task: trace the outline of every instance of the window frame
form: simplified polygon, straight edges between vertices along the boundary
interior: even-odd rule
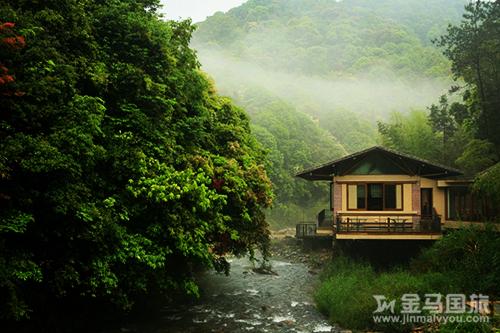
[[[350,182],[346,184],[346,207],[348,211],[404,211],[404,183],[400,182]],[[368,186],[371,184],[382,184],[382,200],[383,210],[368,210]],[[401,185],[401,208],[387,208],[386,205],[386,194],[385,196],[386,189],[386,185]],[[360,185],[364,186],[365,197],[365,201],[364,208],[350,208],[349,201],[350,196],[349,195],[349,186],[356,186],[357,191],[357,186],[361,186]],[[397,189],[396,191],[396,204],[397,202]]]

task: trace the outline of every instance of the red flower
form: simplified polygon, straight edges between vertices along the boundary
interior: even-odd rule
[[[26,93],[22,91],[16,91],[14,94],[15,96],[20,97],[24,96]]]
[[[16,37],[6,37],[2,39],[2,42],[11,46],[15,45],[16,41],[17,41]]]
[[[212,182],[212,186],[218,191],[220,191],[222,186],[224,183],[224,179],[213,179]]]
[[[0,78],[0,85],[4,85],[5,84],[5,80],[1,77]]]
[[[11,22],[7,22],[3,23],[0,27],[0,30],[7,29],[5,28],[9,29],[13,28],[15,25],[15,23]]]
[[[9,71],[8,68],[4,67],[6,66],[0,65],[0,69],[3,73],[4,74],[5,74]]]
[[[25,45],[25,40],[24,36],[16,36],[17,43],[21,46],[19,47],[24,47]]]
[[[25,38],[22,36],[16,36],[14,37],[4,37],[2,40],[3,43],[9,45],[10,47],[17,48],[21,48],[25,46]]]
[[[14,77],[11,75],[5,75],[2,77],[6,83],[10,83],[15,81]]]

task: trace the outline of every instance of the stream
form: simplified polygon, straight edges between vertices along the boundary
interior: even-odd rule
[[[152,333],[181,333],[194,332],[201,333],[215,332],[219,333],[230,332],[336,332],[340,329],[331,326],[315,307],[312,297],[312,292],[314,285],[317,281],[317,276],[310,273],[308,267],[304,264],[277,260],[271,260],[272,269],[277,275],[255,273],[251,262],[246,258],[230,258],[231,272],[229,276],[212,272],[206,272],[200,278],[199,282],[202,292],[201,298],[194,304],[163,308],[161,318],[137,327],[132,331]]]

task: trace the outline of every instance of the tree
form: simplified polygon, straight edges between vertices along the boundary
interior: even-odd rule
[[[485,140],[473,139],[466,144],[460,157],[457,158],[456,163],[466,174],[470,176],[474,176],[480,172],[485,170],[491,166],[496,163],[496,157],[495,150],[493,144]]]
[[[0,20],[15,23],[26,40],[26,47],[8,58],[9,71],[16,72],[14,87],[25,95],[0,94],[0,289],[0,312],[4,318],[23,319],[30,317],[52,325],[61,324],[54,314],[66,313],[66,323],[72,323],[71,309],[83,317],[97,307],[112,304],[120,309],[130,309],[140,297],[153,292],[167,297],[173,293],[194,294],[198,292],[192,273],[199,267],[228,271],[228,264],[224,258],[229,253],[240,255],[259,249],[266,255],[269,236],[263,210],[271,204],[271,187],[263,165],[264,152],[252,135],[247,115],[227,98],[220,97],[204,74],[189,43],[194,28],[190,21],[163,22],[156,12],[159,2],[155,0],[81,1],[70,0],[37,2],[18,0],[0,3]],[[1,63],[7,61],[2,52]]]
[[[454,119],[450,111],[450,107],[446,95],[441,95],[439,102],[439,106],[434,104],[429,108],[430,112],[429,117],[430,122],[434,132],[436,132],[440,134],[442,138],[442,143],[443,161],[447,161],[446,151],[447,153],[447,145],[451,136],[453,135],[456,129],[456,124]]]
[[[491,200],[496,211],[497,217],[500,212],[498,207],[500,207],[500,163],[496,163],[496,164],[484,171],[478,174],[473,185],[473,189],[478,193]]]
[[[433,161],[439,161],[442,154],[439,143],[439,139],[434,132],[429,121],[428,115],[425,111],[417,110],[413,110],[407,115],[403,115],[399,113],[393,113],[388,122],[379,122],[378,125],[381,144],[398,151],[410,154]]]
[[[462,22],[458,25],[449,25],[446,34],[436,41],[437,45],[443,47],[443,52],[452,62],[452,70],[456,78],[463,78],[466,83],[464,98],[469,107],[477,125],[477,138],[489,140],[495,145],[498,155],[500,151],[500,134],[498,130],[500,126],[500,100],[498,92],[500,88],[500,78],[498,74],[500,70],[500,36],[498,32],[500,25],[498,18],[500,14],[500,3],[496,1],[475,1],[466,6]]]

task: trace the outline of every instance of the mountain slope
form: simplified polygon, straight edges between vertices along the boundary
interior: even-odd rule
[[[324,0],[251,0],[241,6],[233,9],[226,14],[218,13],[201,23],[193,41],[195,48],[207,48],[223,50],[240,59],[249,60],[264,67],[309,75],[318,75],[324,77],[336,77],[340,76],[394,74],[409,76],[444,77],[448,75],[449,71],[447,60],[430,43],[430,39],[438,36],[444,29],[447,23],[457,21],[460,17],[465,1],[461,0],[408,1],[396,0],[371,1],[367,0],[347,0],[339,2]]]
[[[271,152],[268,169],[277,193],[277,206],[281,208],[284,217],[293,205],[313,206],[320,196],[327,194],[322,187],[306,186],[292,177],[298,167],[313,164],[336,157],[339,153],[355,151],[377,144],[376,122],[387,118],[393,111],[407,112],[411,109],[425,109],[449,89],[451,83],[449,62],[430,41],[444,31],[448,23],[457,22],[462,14],[465,0],[376,0],[346,0],[338,2],[330,0],[250,0],[244,4],[225,13],[217,13],[198,25],[192,44],[197,50],[204,70],[214,77],[221,92],[231,97],[249,112],[258,138]],[[303,154],[308,148],[323,151],[318,155]],[[279,130],[291,127],[293,131]],[[301,122],[302,128],[294,126]],[[323,135],[325,129],[330,135]]]

